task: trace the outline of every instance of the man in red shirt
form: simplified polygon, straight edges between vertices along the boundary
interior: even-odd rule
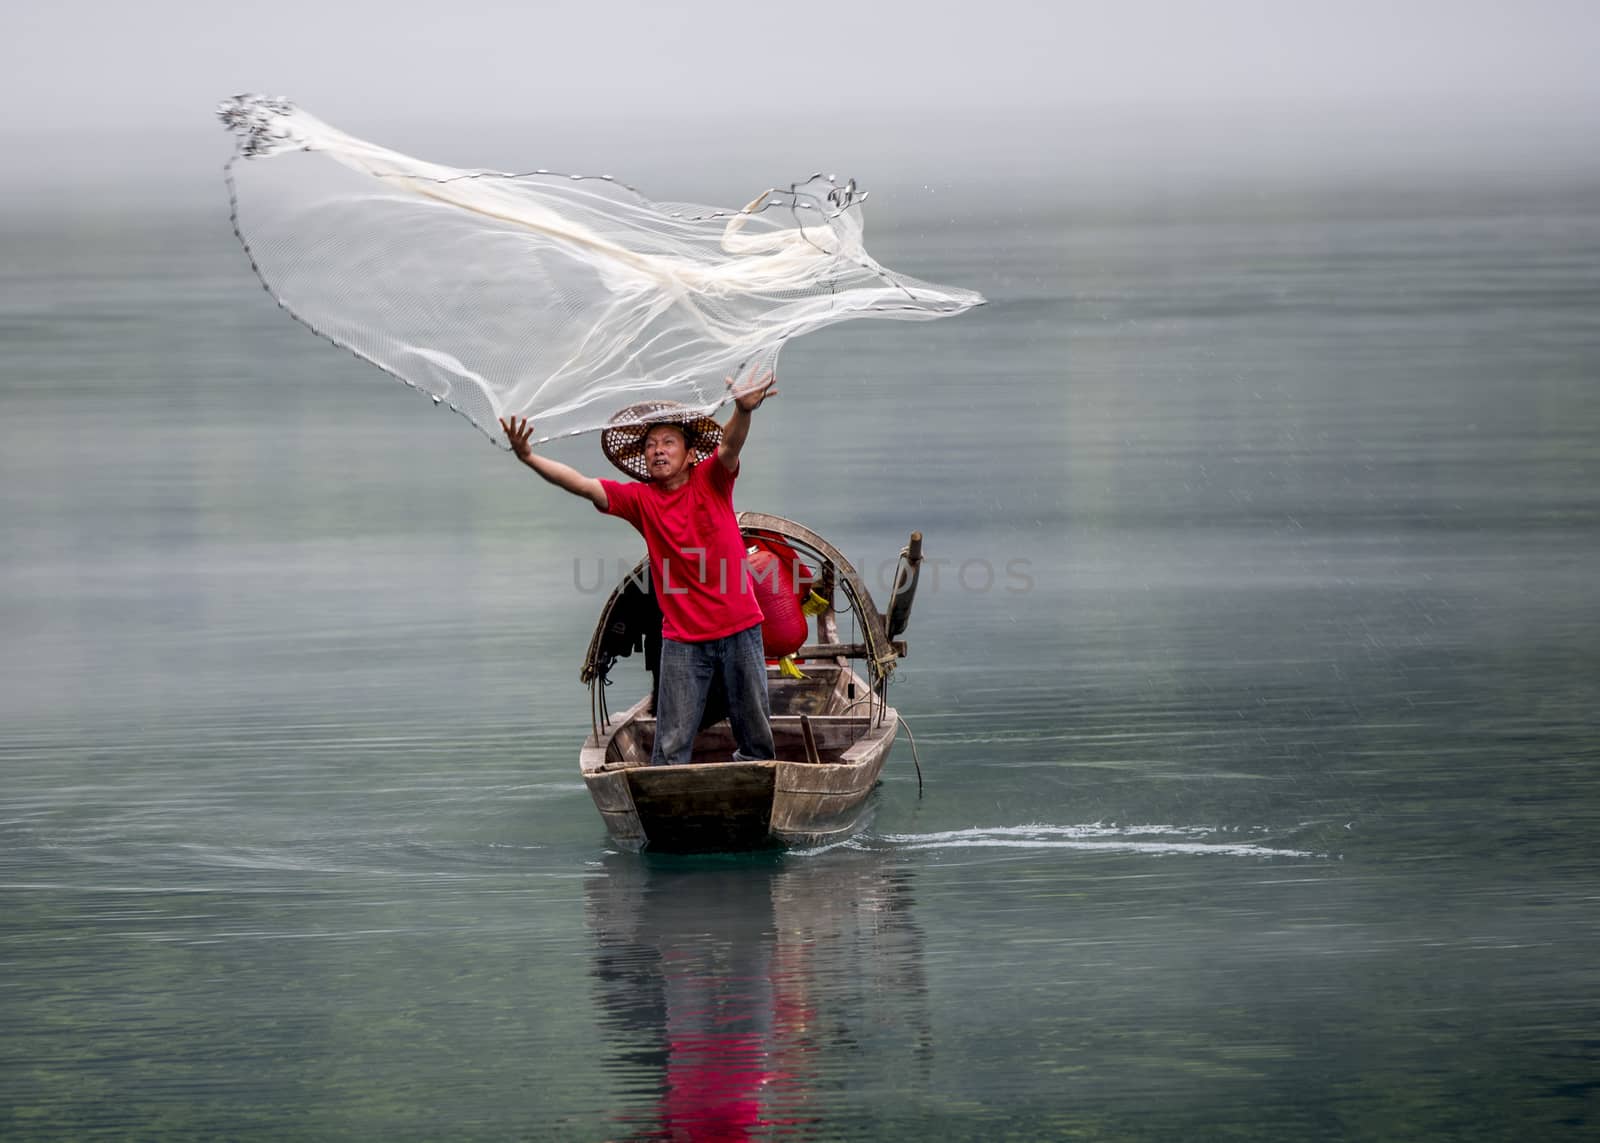
[[[744,545],[732,504],[732,492],[753,412],[776,391],[771,373],[758,381],[752,372],[749,385],[735,395],[735,409],[724,426],[699,415],[675,422],[664,405],[646,419],[607,428],[603,440],[608,457],[628,474],[643,477],[644,484],[589,478],[571,467],[534,453],[529,443],[533,426],[523,417],[500,421],[517,457],[548,482],[591,501],[599,511],[629,521],[646,539],[654,594],[664,619],[652,765],[689,763],[694,739],[713,683],[722,683],[737,748],[734,761],[774,758],[759,604],[751,586]]]

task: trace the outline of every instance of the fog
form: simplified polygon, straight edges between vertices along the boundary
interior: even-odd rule
[[[0,201],[131,207],[211,196],[230,144],[211,115],[219,98],[243,90],[282,95],[352,133],[454,165],[612,172],[658,197],[737,203],[762,187],[825,169],[845,173],[921,215],[1014,192],[1088,202],[1253,189],[1270,197],[1300,184],[1405,179],[1422,172],[1455,172],[1478,188],[1527,175],[1591,178],[1600,112],[1600,72],[1591,66],[1600,10],[1581,2],[1221,3],[903,3],[801,8],[710,4],[516,7],[474,0],[447,6],[285,1],[264,10],[162,0],[137,7],[68,2],[18,11],[0,53],[0,95],[15,113],[0,139],[11,158]]]

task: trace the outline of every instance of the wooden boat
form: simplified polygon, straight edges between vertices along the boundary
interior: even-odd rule
[[[653,678],[659,663],[661,618],[649,589],[646,560],[625,577],[603,607],[579,677],[590,687],[592,728],[579,753],[582,776],[613,840],[625,849],[706,852],[814,844],[846,836],[856,828],[898,732],[900,718],[887,701],[889,679],[906,646],[898,637],[907,625],[921,563],[921,534],[915,532],[901,555],[888,608],[879,613],[861,576],[835,547],[801,524],[777,516],[747,512],[738,516],[746,541],[776,538],[789,545],[819,575],[812,590],[828,605],[815,619],[815,639],[797,651],[804,678],[788,677],[769,664],[768,677],[776,760],[734,763],[732,729],[711,710],[695,741],[690,764],[650,767],[655,725],[649,693],[614,718],[607,709],[606,688],[617,660],[641,650]],[[848,618],[853,640],[840,642],[840,618]]]

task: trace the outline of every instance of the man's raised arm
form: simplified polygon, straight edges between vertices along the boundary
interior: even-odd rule
[[[603,511],[608,510],[608,498],[604,487],[598,479],[587,477],[568,465],[536,454],[529,443],[534,426],[525,418],[513,417],[509,421],[502,417],[500,423],[518,459],[533,470],[546,481],[590,501]]]
[[[723,437],[718,449],[718,459],[727,471],[734,472],[738,468],[740,452],[747,438],[751,423],[751,414],[769,397],[778,396],[778,390],[774,389],[775,375],[770,373],[757,382],[753,368],[750,375],[750,384],[744,389],[735,393],[735,409],[723,428]],[[726,383],[731,391],[735,381],[729,377]]]

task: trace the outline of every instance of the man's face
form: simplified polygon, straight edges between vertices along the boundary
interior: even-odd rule
[[[677,426],[663,425],[651,429],[645,440],[645,461],[652,481],[671,481],[687,467],[688,453],[684,434]]]

